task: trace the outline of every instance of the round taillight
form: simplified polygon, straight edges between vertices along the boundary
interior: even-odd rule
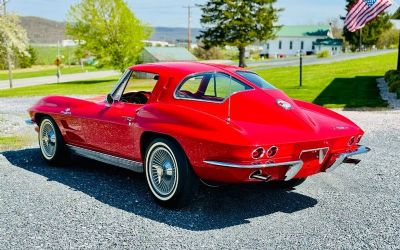
[[[267,151],[267,156],[270,158],[274,157],[276,154],[278,150],[279,149],[275,146],[271,146]]]
[[[351,137],[348,143],[349,146],[353,145],[353,144],[355,141],[355,137],[353,137],[355,136]]]
[[[357,138],[356,143],[358,144],[361,140],[362,139],[362,135],[359,135]]]
[[[262,157],[265,153],[265,149],[261,147],[256,148],[255,150],[253,150],[251,155],[253,159],[258,159]]]

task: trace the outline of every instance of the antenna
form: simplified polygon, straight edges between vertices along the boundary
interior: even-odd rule
[[[232,81],[232,77],[230,74],[229,83],[229,89],[228,110],[227,119],[227,123],[230,124],[231,120],[231,89]]]

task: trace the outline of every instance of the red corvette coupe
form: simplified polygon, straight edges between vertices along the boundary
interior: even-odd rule
[[[165,206],[182,206],[192,197],[199,180],[204,183],[240,183],[273,182],[284,187],[293,187],[300,184],[310,175],[335,169],[342,163],[358,164],[360,160],[349,158],[354,155],[368,152],[369,148],[359,145],[363,132],[358,126],[348,119],[330,110],[305,102],[292,99],[256,74],[241,68],[231,66],[190,62],[175,62],[138,65],[129,68],[106,97],[83,99],[58,96],[45,97],[29,109],[30,122],[37,124],[39,143],[42,155],[49,164],[62,163],[71,152],[110,164],[144,173],[150,190],[156,201]]]

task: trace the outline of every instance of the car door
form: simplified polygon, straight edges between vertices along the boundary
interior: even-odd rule
[[[88,146],[93,150],[129,159],[133,159],[134,150],[134,122],[137,111],[147,103],[151,96],[151,92],[158,80],[157,75],[148,73],[128,71],[123,76],[109,96],[113,99],[112,103],[105,101],[97,103],[94,108],[87,112],[87,116],[84,120],[85,139]],[[139,100],[143,98],[148,98],[142,103],[136,103],[135,94],[141,93]]]
[[[84,120],[85,134],[86,144],[93,150],[125,158],[132,158],[134,149],[133,146],[133,122],[137,109],[144,105],[132,104],[121,102],[115,102],[109,106],[107,102],[97,103],[96,108],[93,108]]]

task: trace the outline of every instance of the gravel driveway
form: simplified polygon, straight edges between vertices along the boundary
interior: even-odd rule
[[[399,170],[400,134],[400,111],[340,111],[358,123],[367,133],[362,143],[374,149],[367,155],[361,156],[363,160],[357,167],[344,165],[333,174],[321,174],[311,177],[302,185],[291,191],[272,190],[263,185],[245,186],[227,186],[217,189],[202,188],[190,207],[180,210],[167,210],[156,205],[151,199],[142,175],[76,157],[64,167],[50,167],[44,164],[36,147],[0,153],[0,249],[67,248],[123,249],[198,248],[229,249],[235,248],[256,249],[350,249],[359,248],[400,249],[400,174]],[[3,103],[0,107],[0,115],[5,113]]]

